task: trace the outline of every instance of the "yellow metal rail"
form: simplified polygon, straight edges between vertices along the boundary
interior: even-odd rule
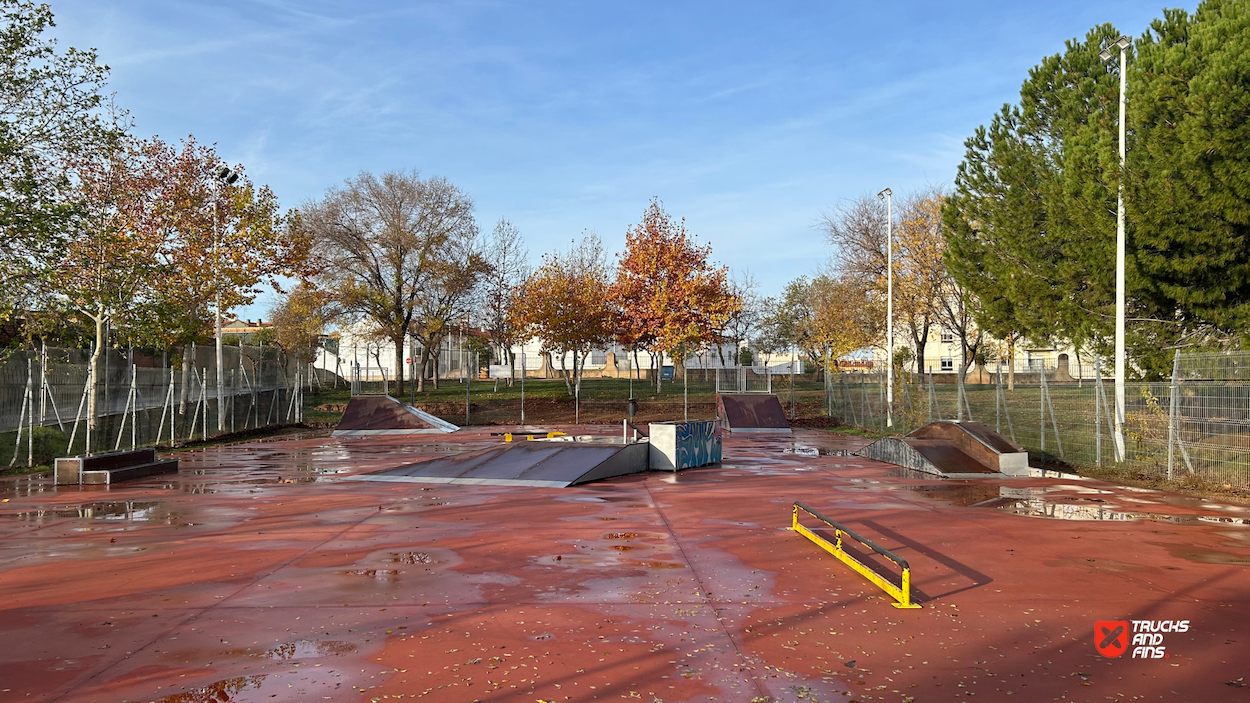
[[[550,439],[559,436],[563,436],[568,433],[557,431],[553,431],[545,433],[545,438]],[[505,443],[509,443],[513,441],[514,433],[504,433]],[[525,436],[527,440],[533,440],[536,433],[527,433]],[[541,438],[541,433],[537,433]]]
[[[910,568],[906,561],[842,525],[824,516],[807,505],[796,501],[793,506],[792,529],[815,543],[876,585],[897,601],[891,604],[897,608],[920,608],[921,606],[911,602],[910,587]],[[901,569],[901,587],[895,585],[843,550],[843,535],[847,535],[884,557],[896,563]],[[805,512],[835,529],[835,542],[831,543],[799,522],[799,510]]]

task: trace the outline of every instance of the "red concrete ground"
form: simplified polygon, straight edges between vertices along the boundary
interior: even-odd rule
[[[952,701],[1250,700],[1246,677],[1250,639],[1250,514],[1245,509],[1086,481],[1027,479],[946,482],[897,476],[887,465],[844,455],[859,445],[816,430],[798,430],[793,438],[728,437],[723,466],[670,474],[643,474],[567,489],[372,483],[344,480],[347,475],[496,443],[484,429],[450,435],[337,440],[322,437],[256,442],[183,454],[181,473],[106,489],[59,489],[38,481],[0,484],[0,526],[0,703],[11,701],[576,701]],[[922,610],[898,610],[859,576],[786,527],[796,498],[848,524],[910,561]],[[1189,632],[1167,635],[1165,659],[1105,659],[1094,650],[1095,620],[1190,620]],[[1012,514],[1016,510],[1109,520],[1065,520]]]

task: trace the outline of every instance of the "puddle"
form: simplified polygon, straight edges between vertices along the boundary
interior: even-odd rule
[[[71,506],[57,506],[41,509],[32,509],[12,513],[11,516],[21,521],[41,524],[48,521],[65,518],[74,518],[172,524],[189,524],[179,520],[178,515],[165,509],[163,502],[125,501],[103,502]]]
[[[254,652],[249,649],[233,650],[229,654],[252,656],[284,661],[308,659],[330,656],[338,656],[353,652],[357,649],[355,645],[339,641],[316,641],[303,639],[283,644],[263,652]]]
[[[1166,513],[1126,508],[1118,504],[1124,497],[1110,491],[1078,486],[1032,487],[1019,488],[981,483],[948,483],[902,486],[906,489],[924,497],[964,507],[988,508],[1022,516],[1075,521],[1122,521],[1145,520],[1181,525],[1212,524],[1250,525],[1250,517],[1213,514],[1202,515]],[[1065,494],[1059,499],[1052,499],[1047,496],[1061,491]],[[1205,504],[1206,509],[1219,509],[1224,506]],[[1135,502],[1155,502],[1129,498]]]
[[[256,675],[252,676],[239,677],[218,681],[208,686],[177,694],[170,695],[155,701],[155,703],[215,703],[229,701],[236,695],[254,689],[259,689],[267,675]]]
[[[395,580],[403,572],[393,569],[357,569],[353,570],[347,570],[340,573],[347,575],[361,576],[377,580],[388,581]]]
[[[986,484],[967,484],[943,483],[928,485],[913,485],[904,487],[926,498],[941,500],[957,506],[970,506],[1001,498],[1000,487]]]
[[[410,564],[433,564],[438,563],[430,555],[422,552],[405,552],[401,553],[391,553],[392,557],[388,561],[395,563]]]
[[[818,447],[800,444],[795,444],[788,448],[784,449],[782,453],[808,457],[826,456],[849,457],[854,456],[854,451],[846,449],[836,449],[828,447]]]
[[[1198,563],[1210,564],[1250,566],[1250,557],[1223,552],[1186,544],[1151,542],[1147,542],[1146,544],[1165,548],[1171,556],[1184,559]]]

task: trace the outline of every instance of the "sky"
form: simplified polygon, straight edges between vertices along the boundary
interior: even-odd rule
[[[1115,0],[1024,2],[554,2],[346,2],[110,0],[51,0],[61,46],[94,47],[111,70],[108,88],[135,119],[137,134],[174,140],[192,134],[276,192],[284,207],[298,207],[362,171],[413,170],[446,178],[472,196],[483,234],[505,217],[519,227],[534,260],[593,230],[615,252],[654,196],[713,252],[713,259],[757,280],[764,295],[774,295],[795,276],[811,273],[832,254],[816,224],[821,214],[852,198],[890,187],[897,197],[915,189],[952,185],[965,140],[1006,102],[1014,102],[1030,67],[1101,22],[1140,36],[1163,5]],[[268,292],[237,316],[265,317],[274,297]]]

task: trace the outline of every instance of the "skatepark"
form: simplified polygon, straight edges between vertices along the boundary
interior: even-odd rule
[[[934,701],[974,695],[990,700],[1229,700],[1240,694],[1244,669],[1237,647],[1247,627],[1244,569],[1250,562],[1250,509],[1073,477],[995,473],[949,478],[856,455],[871,442],[821,430],[720,432],[721,461],[679,471],[642,469],[568,485],[525,474],[537,467],[597,466],[644,440],[626,426],[596,426],[458,428],[452,432],[282,437],[181,453],[177,471],[109,485],[62,485],[32,478],[3,484],[0,630],[26,647],[6,649],[0,665],[0,701],[225,701],[303,700],[560,701],[635,699],[650,701]],[[834,540],[835,530],[794,507],[797,501],[909,566],[911,610],[890,607],[896,599],[793,528]],[[1187,632],[1167,634],[1161,658],[1105,657],[1095,648],[1095,621],[1189,621]],[[847,538],[844,550],[867,568],[897,586],[898,564]],[[472,481],[445,469],[454,463],[515,468],[512,479]]]

